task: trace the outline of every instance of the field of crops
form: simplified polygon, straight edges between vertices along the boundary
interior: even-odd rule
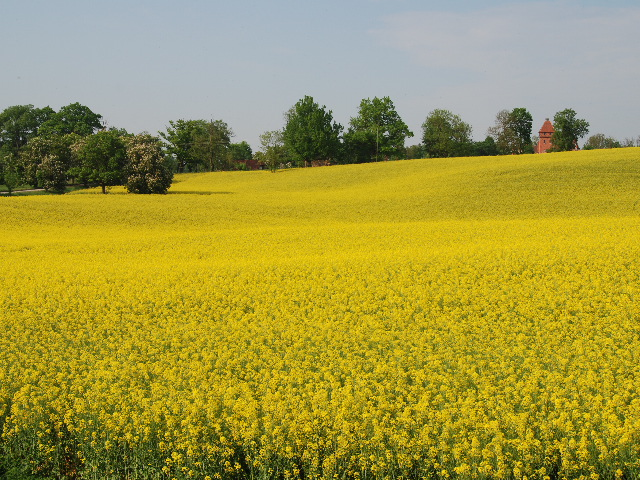
[[[114,189],[108,196],[91,191],[58,196],[0,197],[0,478],[153,479],[396,479],[640,479],[640,147],[613,150],[485,158],[431,159],[265,172],[235,172],[179,175],[167,196],[136,196]]]

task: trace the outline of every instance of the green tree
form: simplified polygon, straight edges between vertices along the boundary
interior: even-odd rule
[[[473,142],[472,148],[470,154],[472,156],[494,156],[499,154],[499,150],[493,137],[487,136],[484,141]]]
[[[472,129],[470,125],[462,121],[460,117],[447,110],[439,109],[434,109],[427,117],[422,126],[423,132],[423,142],[426,151],[429,157],[455,157],[468,155],[471,151],[472,147],[471,135]]]
[[[76,102],[61,108],[58,112],[52,114],[40,127],[38,131],[39,136],[57,136],[69,134],[76,134],[82,136],[90,135],[103,128],[102,120],[102,116],[93,112],[87,107]]]
[[[273,174],[276,172],[279,166],[286,162],[288,158],[286,147],[284,141],[284,136],[281,130],[263,132],[260,136],[261,150],[254,155],[255,159],[265,164]]]
[[[166,132],[159,132],[160,137],[165,141],[165,149],[166,153],[174,158],[176,165],[176,169],[178,173],[193,171],[197,171],[200,165],[200,160],[198,159],[194,148],[196,136],[204,132],[206,122],[203,120],[181,120],[169,121],[170,126],[166,128]]]
[[[349,129],[344,136],[345,148],[349,157],[357,163],[376,161],[383,159],[393,159],[404,158],[405,152],[404,146],[406,138],[414,136],[396,111],[393,103],[389,97],[377,98],[372,99],[363,99],[360,104],[357,117],[351,117]]]
[[[253,159],[253,152],[250,145],[245,141],[237,143],[231,143],[228,148],[228,152],[229,158],[234,168],[243,169],[247,169],[247,162]]]
[[[164,141],[165,152],[175,160],[177,172],[181,173],[187,171],[211,171],[232,169],[234,165],[229,152],[230,141],[234,134],[229,126],[223,120],[181,120],[169,121],[171,127],[167,127],[166,132],[158,132]]]
[[[420,159],[424,158],[425,155],[424,146],[420,144],[416,144],[418,145],[412,145],[406,148],[405,158],[409,159]]]
[[[576,118],[576,112],[571,109],[565,109],[555,114],[554,119],[554,132],[551,137],[552,148],[549,151],[557,152],[574,150],[578,148],[578,140],[588,134],[589,124],[586,120]]]
[[[228,170],[232,169],[232,162],[230,161],[229,148],[230,142],[234,134],[228,124],[221,120],[214,120],[207,122],[203,122],[202,126],[194,134],[193,153],[199,164],[203,166],[208,171],[213,171]]]
[[[533,153],[532,140],[531,141],[533,119],[530,113],[524,108],[515,108],[511,111],[505,110],[501,110],[496,116],[495,126],[488,129],[488,133],[494,140],[500,154],[514,154]]]
[[[608,137],[601,133],[597,133],[589,137],[585,143],[583,148],[586,150],[599,149],[621,148],[622,144],[618,141],[612,137]]]
[[[26,145],[28,140],[36,136],[41,125],[55,113],[53,109],[46,107],[41,109],[35,108],[31,105],[15,105],[7,108],[0,113],[0,147],[8,148],[13,154],[17,154],[20,148]]]
[[[146,133],[124,138],[127,152],[126,182],[125,187],[130,193],[149,194],[166,194],[173,180],[173,174],[168,162],[164,155],[160,139]]]
[[[294,105],[285,115],[286,123],[283,133],[284,144],[292,160],[297,164],[307,166],[317,160],[336,160],[340,147],[340,137],[343,127],[339,124],[333,121],[332,112],[324,106],[320,107],[310,96],[306,96]]]
[[[120,131],[112,130],[104,130],[82,138],[71,147],[78,164],[74,175],[88,182],[95,183],[101,186],[103,195],[107,193],[107,187],[123,184],[125,179],[125,169],[127,162],[127,152],[124,138]]]
[[[9,151],[5,151],[4,154],[0,147],[0,184],[6,185],[9,197],[21,182],[21,177],[18,165],[17,156]]]
[[[34,187],[41,187],[48,191],[58,193],[64,193],[70,171],[73,167],[74,159],[72,153],[71,146],[78,141],[79,136],[75,134],[67,134],[48,137],[34,137],[20,151],[18,164],[23,181]]]

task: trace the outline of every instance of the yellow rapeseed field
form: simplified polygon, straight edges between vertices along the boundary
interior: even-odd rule
[[[435,159],[264,172],[239,172],[179,175],[167,196],[135,196],[114,188],[108,196],[95,191],[58,196],[0,198],[0,431],[0,471],[70,479],[397,479],[640,479],[640,148],[485,158]]]

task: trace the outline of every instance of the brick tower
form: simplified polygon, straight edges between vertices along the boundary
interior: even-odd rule
[[[552,146],[551,137],[554,132],[554,127],[549,118],[547,118],[541,128],[539,132],[539,140],[538,144],[534,149],[534,153],[546,153]]]

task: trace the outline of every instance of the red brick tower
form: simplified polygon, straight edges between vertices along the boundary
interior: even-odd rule
[[[548,117],[544,123],[539,132],[539,140],[538,144],[534,149],[534,153],[546,153],[552,146],[551,137],[554,132],[554,127]]]

